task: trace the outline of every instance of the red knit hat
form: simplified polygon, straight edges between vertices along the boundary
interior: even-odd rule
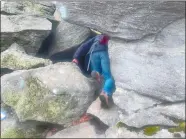
[[[102,39],[100,40],[100,44],[104,45],[108,44],[108,42],[110,38],[108,35],[103,35]]]

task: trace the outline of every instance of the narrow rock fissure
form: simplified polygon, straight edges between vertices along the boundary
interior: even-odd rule
[[[12,73],[14,70],[7,68],[1,68],[1,76],[3,76],[3,75]]]
[[[1,14],[2,15],[9,15],[9,16],[13,15],[17,15],[17,14],[5,12],[6,11],[1,11],[0,15]]]
[[[93,125],[95,128],[95,130],[97,134],[101,134],[105,133],[105,132],[109,127],[109,126],[105,124],[97,117],[93,115],[90,116],[94,117],[89,121],[91,125]]]

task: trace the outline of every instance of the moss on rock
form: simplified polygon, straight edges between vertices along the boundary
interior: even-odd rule
[[[116,125],[117,129],[118,128],[124,127],[124,123],[120,122],[119,121]]]
[[[143,131],[145,135],[150,136],[154,135],[155,134],[159,131],[160,131],[160,127],[158,126],[151,126],[144,128],[144,130]]]
[[[21,129],[17,128],[10,128],[6,129],[1,135],[1,138],[25,138],[25,134],[24,133]]]
[[[11,52],[7,54],[6,54],[3,56],[1,56],[1,66],[2,68],[17,69],[15,70],[29,69],[37,67],[39,67],[43,66],[48,65],[50,64],[50,60],[48,60],[40,58],[36,58],[29,56],[28,56],[25,54],[23,54],[15,52]]]
[[[33,128],[29,128],[23,129],[23,126],[22,128],[18,127],[14,126],[16,127],[11,127],[7,129],[1,133],[1,138],[41,138],[42,136],[42,132],[38,131],[40,132],[37,131],[35,131],[37,130]]]
[[[179,132],[183,132],[181,131],[185,132],[185,122],[181,122],[180,124],[179,122],[179,126],[173,128],[169,128],[168,131],[172,133]]]
[[[3,98],[5,103],[10,106],[14,108],[20,120],[34,120],[51,122],[55,123],[59,123],[59,121],[67,121],[67,123],[70,118],[74,118],[75,113],[74,113],[72,109],[76,107],[78,103],[76,99],[75,99],[69,95],[53,96],[49,89],[45,86],[42,83],[38,78],[32,77],[27,77],[29,78],[25,79],[26,85],[25,89],[19,92],[6,92],[2,93],[4,94]],[[68,100],[72,103],[67,103],[69,102],[66,100]]]
[[[41,16],[43,16],[47,13],[46,12],[43,8],[43,5],[41,5],[35,2],[37,1],[33,0],[26,0],[22,3],[24,3],[25,7],[29,9],[31,13],[32,12],[37,13]]]
[[[18,102],[20,97],[21,97],[20,94],[16,93],[12,92],[14,91],[9,90],[7,91],[5,91],[2,95],[2,96],[5,101],[4,100],[5,104],[6,104],[12,107],[16,106]]]

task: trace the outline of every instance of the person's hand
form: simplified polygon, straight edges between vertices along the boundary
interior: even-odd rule
[[[78,64],[78,60],[77,59],[73,59],[72,62]]]

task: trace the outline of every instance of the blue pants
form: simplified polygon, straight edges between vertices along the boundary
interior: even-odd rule
[[[103,76],[104,80],[103,86],[103,90],[108,96],[112,96],[112,95],[115,90],[115,82],[112,76],[110,68],[110,62],[108,52],[104,51],[99,51],[97,52],[93,52],[91,56],[91,68],[92,72],[93,70],[98,72]]]

